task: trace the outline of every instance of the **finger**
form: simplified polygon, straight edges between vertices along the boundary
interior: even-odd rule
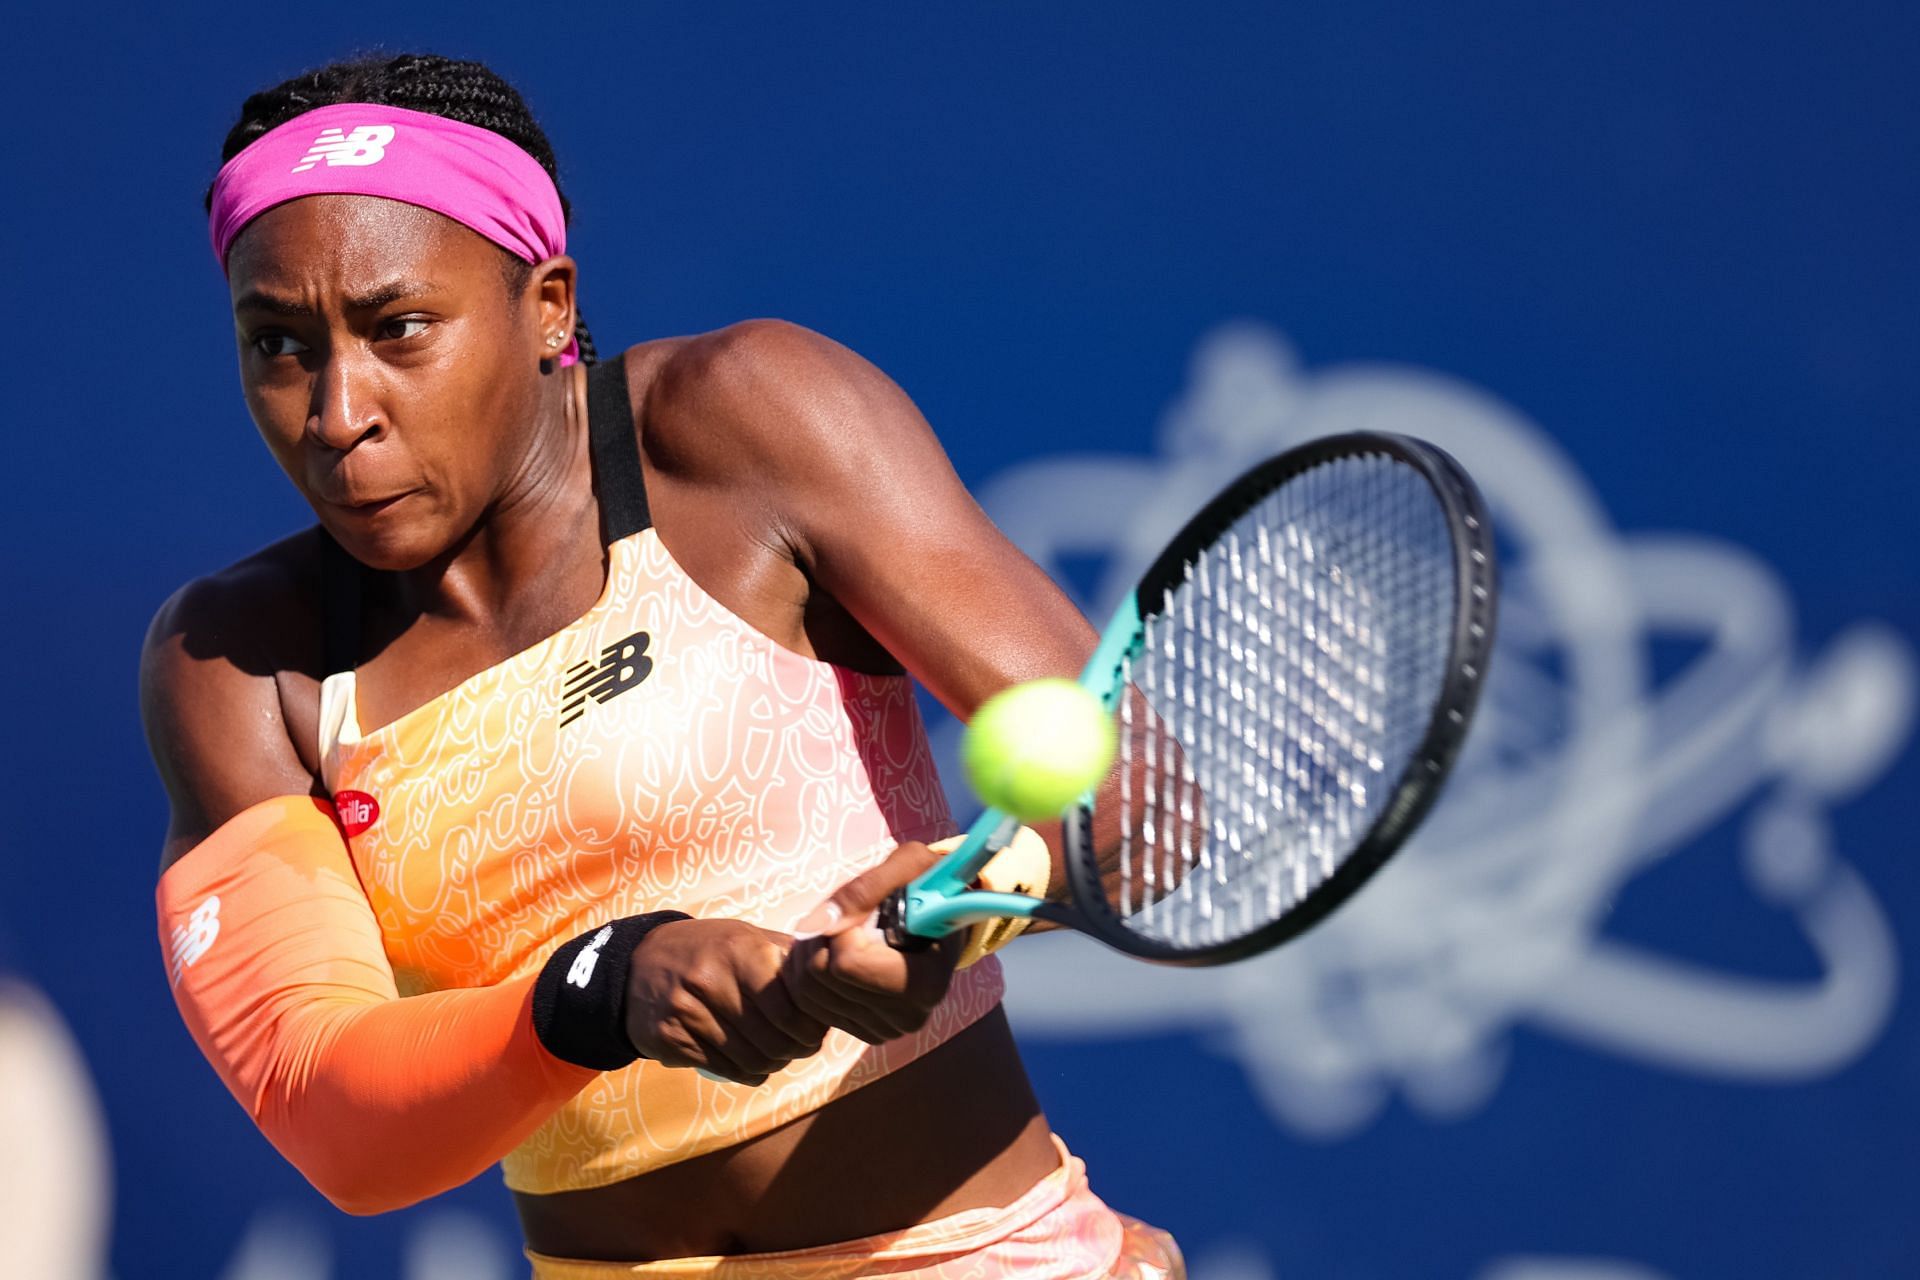
[[[957,947],[945,945],[922,952],[904,953],[895,950],[877,929],[849,931],[832,939],[829,948],[830,961],[824,980],[842,995],[857,999],[879,1010],[895,1029],[904,1033],[920,1029],[950,987]]]
[[[756,1086],[764,1082],[772,1072],[770,1067],[745,1041],[723,1037],[715,1040],[699,1042],[700,1055],[703,1060],[697,1064],[710,1074],[719,1076],[736,1083]]]
[[[731,1036],[730,1043],[739,1046],[736,1055],[742,1062],[769,1073],[780,1070],[796,1058],[806,1055],[806,1046],[779,1029],[756,1007],[749,1005],[727,1020]]]
[[[847,1006],[858,1008],[869,1023],[877,1024],[893,1038],[918,1028],[927,1012],[919,995],[926,983],[915,981],[914,962],[921,957],[910,957],[891,948],[876,930],[857,930],[825,940],[824,955],[813,963],[811,977],[827,995]]]
[[[711,1065],[722,1074],[745,1083],[757,1083],[790,1062],[789,1040],[749,1007],[747,993],[734,986],[728,985],[699,994],[699,1014],[689,1013],[687,1023],[713,1061]]]
[[[812,987],[795,993],[796,1004],[812,1016],[869,1044],[883,1044],[894,1037],[890,1029],[861,1007],[819,987]]]
[[[704,1047],[677,1025],[658,1028],[644,1054],[646,1058],[672,1068],[702,1068],[707,1059]]]
[[[790,936],[762,930],[765,944],[742,959],[740,978],[720,1012],[727,1025],[779,1065],[810,1054],[818,1048],[829,1027],[796,1009],[782,981],[793,941]]]
[[[723,1015],[720,1019],[724,1034],[718,1046],[734,1064],[752,1074],[767,1075],[783,1067],[789,1059],[781,1055],[777,1049],[768,1045],[765,1026],[750,1026],[752,1020],[744,1012]]]
[[[670,1048],[674,1057],[655,1055],[666,1065],[703,1067],[742,1083],[758,1083],[766,1077],[768,1064],[762,1061],[749,1042],[734,1037],[729,1022],[734,1013],[721,1001],[690,985],[676,988],[666,1002],[665,1015],[654,1030],[654,1040]]]
[[[799,935],[829,934],[853,927],[865,921],[893,891],[904,886],[934,865],[942,856],[922,842],[906,842],[896,847],[883,862],[849,880],[797,924],[794,932]]]
[[[739,1075],[733,1068],[717,1069],[710,1067],[699,1067],[695,1070],[702,1076],[715,1082],[739,1085],[750,1087],[757,1087],[763,1084],[770,1078],[770,1074],[750,1075]]]
[[[750,1087],[758,1087],[771,1077],[765,1076],[737,1080],[713,1070],[704,1067],[700,1067],[695,1070],[703,1077],[718,1083],[738,1084]]]
[[[818,958],[809,958],[792,966],[787,983],[787,995],[805,1016],[860,1037],[870,1044],[878,1044],[887,1037],[887,1027],[857,1000],[851,1000],[821,981],[813,967],[824,967],[826,959],[823,947]]]
[[[832,1024],[803,1011],[794,1001],[783,973],[754,995],[754,1007],[793,1047],[790,1058],[808,1057],[818,1050]]]
[[[726,1082],[753,1085],[762,1084],[767,1077],[764,1073],[756,1074],[733,1057],[718,1041],[692,1033],[678,1022],[660,1027],[655,1039],[655,1047],[648,1057],[664,1066],[679,1069],[693,1069],[710,1078]]]
[[[869,1044],[880,1044],[894,1038],[891,1029],[859,1001],[846,998],[825,984],[813,970],[815,963],[824,967],[824,947],[808,944],[807,951],[814,954],[802,954],[802,948],[796,947],[796,959],[783,970],[783,983],[789,996],[801,1013],[826,1025],[844,1030]]]

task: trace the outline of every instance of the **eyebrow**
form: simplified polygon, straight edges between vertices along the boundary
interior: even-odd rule
[[[363,293],[347,297],[344,301],[347,310],[370,310],[385,306],[399,299],[437,291],[440,287],[430,282],[415,280],[399,280],[382,285]],[[257,310],[285,316],[312,316],[315,310],[306,304],[275,296],[255,288],[243,293],[234,303],[235,311]]]

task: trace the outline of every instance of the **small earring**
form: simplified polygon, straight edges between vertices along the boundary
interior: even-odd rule
[[[546,345],[550,348],[556,348],[562,345],[563,339],[562,335],[549,335],[546,340]]]

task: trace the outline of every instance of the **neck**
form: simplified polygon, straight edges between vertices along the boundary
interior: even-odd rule
[[[503,487],[467,536],[435,560],[398,576],[399,596],[408,611],[458,622],[514,621],[520,614],[544,614],[556,607],[566,610],[593,570],[592,594],[598,595],[602,566],[598,556],[589,561],[579,555],[583,537],[597,547],[598,508],[591,479],[585,394],[585,366],[575,365],[543,381],[541,400],[523,448],[509,462]]]

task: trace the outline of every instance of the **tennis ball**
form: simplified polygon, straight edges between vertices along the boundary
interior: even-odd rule
[[[974,791],[986,804],[1027,821],[1058,817],[1105,777],[1115,752],[1115,728],[1099,700],[1072,680],[1049,677],[1012,686],[986,701],[969,722],[962,744],[963,765]]]

